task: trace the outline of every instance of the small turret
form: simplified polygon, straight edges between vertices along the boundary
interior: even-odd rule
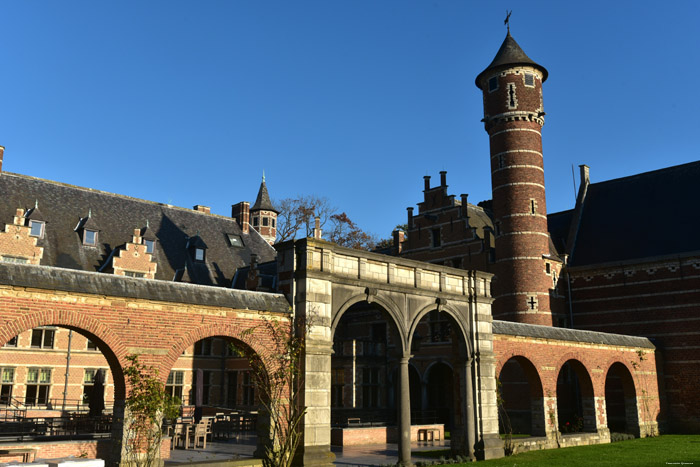
[[[250,218],[252,226],[267,242],[274,245],[276,238],[276,232],[278,211],[273,206],[269,196],[264,173],[256,200],[254,204],[250,209]]]

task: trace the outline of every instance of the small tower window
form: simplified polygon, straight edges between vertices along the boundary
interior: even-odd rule
[[[97,244],[97,237],[98,232],[93,230],[89,230],[85,229],[83,233],[83,244],[85,245],[89,245],[93,246]]]
[[[267,217],[263,217],[262,221],[262,225],[266,227],[269,226],[269,218]]]
[[[504,157],[503,155],[499,155],[498,158],[498,168],[500,169],[504,168],[505,164]]]
[[[271,226],[272,228],[276,228],[276,221],[273,217],[271,220]]]
[[[259,219],[258,217],[254,217],[253,220],[253,226],[255,227],[259,226]]]
[[[525,72],[524,77],[525,86],[532,87],[536,86],[535,85],[534,74],[530,73],[526,73]]]
[[[35,237],[42,238],[43,238],[44,234],[44,229],[45,223],[41,221],[30,220],[29,224],[30,228],[30,235]]]
[[[530,310],[538,310],[538,300],[536,296],[537,295],[528,295],[527,298],[527,308]]]
[[[492,92],[498,89],[498,78],[494,76],[495,77],[490,78],[488,82],[489,88],[489,92]]]
[[[513,109],[517,108],[516,90],[515,85],[514,83],[509,83],[508,86],[508,93],[507,97],[508,101],[508,108]]]
[[[537,211],[537,201],[534,199],[530,199],[530,214],[534,215]]]
[[[546,274],[551,274],[551,264],[547,262],[546,264],[545,262],[545,268]]]

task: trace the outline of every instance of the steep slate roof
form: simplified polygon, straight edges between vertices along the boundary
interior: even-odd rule
[[[507,68],[514,66],[520,66],[527,65],[532,66],[543,72],[543,82],[547,79],[548,73],[546,69],[529,58],[508,31],[507,35],[493,60],[489,66],[477,76],[475,83],[481,90],[481,81],[488,72],[494,71]]]
[[[279,213],[273,206],[270,199],[267,188],[264,176],[263,177],[256,200],[254,204],[250,209],[250,211],[256,211],[260,210],[273,211]]]
[[[589,185],[583,208],[579,230],[570,263],[573,267],[687,253],[700,250],[698,235],[700,231],[700,161]]]
[[[564,253],[567,251],[566,246],[566,242],[573,213],[573,209],[556,213],[551,213],[547,215],[547,222],[551,240],[558,251]]]
[[[38,239],[38,246],[45,247],[41,265],[97,272],[114,250],[131,241],[134,229],[143,229],[148,222],[147,237],[157,239],[154,260],[158,263],[156,279],[172,281],[179,269],[181,277],[189,277],[194,283],[228,287],[237,269],[249,265],[251,252],[256,253],[260,262],[273,261],[276,251],[254,231],[244,234],[234,219],[119,195],[6,172],[1,172],[0,177],[0,227],[11,223],[16,209],[34,207],[36,202],[46,223],[44,238]],[[79,231],[74,230],[82,219],[99,230],[97,247],[83,246]],[[206,248],[205,263],[193,261],[186,248],[189,238],[198,235]],[[246,247],[242,248],[231,247],[227,234],[239,235]]]

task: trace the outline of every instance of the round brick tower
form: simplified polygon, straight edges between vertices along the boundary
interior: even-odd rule
[[[531,324],[552,325],[549,291],[552,285],[547,259],[550,254],[547,222],[541,132],[544,121],[542,97],[542,84],[547,78],[548,70],[529,59],[509,32],[491,64],[476,77],[476,84],[483,92],[485,130],[489,133],[491,164],[493,207],[496,253],[496,279],[494,283],[494,318]]]

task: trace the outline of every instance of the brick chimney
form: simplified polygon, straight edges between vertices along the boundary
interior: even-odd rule
[[[393,242],[393,249],[396,254],[401,254],[403,247],[403,243],[405,240],[405,231],[397,229],[392,232]]]
[[[2,169],[4,152],[5,148],[2,146],[0,146],[0,174],[2,173]]]
[[[250,223],[250,203],[245,201],[232,205],[232,217],[236,220],[242,231],[245,234],[249,233]]]
[[[407,216],[408,214],[407,225],[409,230],[413,229],[413,214],[414,208],[412,207],[407,207]]]
[[[440,175],[441,185],[443,187],[447,187],[446,178],[447,171],[440,171]]]
[[[424,189],[427,190],[425,191],[430,190],[430,181],[431,177],[428,175],[427,175],[423,177],[424,179]]]
[[[211,208],[207,206],[201,205],[198,204],[193,207],[193,210],[207,214],[210,214],[211,212]]]
[[[468,194],[462,194],[460,195],[461,199],[461,215],[464,219],[468,217]]]
[[[322,237],[322,230],[320,224],[320,217],[316,215],[315,220],[315,225],[313,231],[313,237],[316,239],[321,239]]]

